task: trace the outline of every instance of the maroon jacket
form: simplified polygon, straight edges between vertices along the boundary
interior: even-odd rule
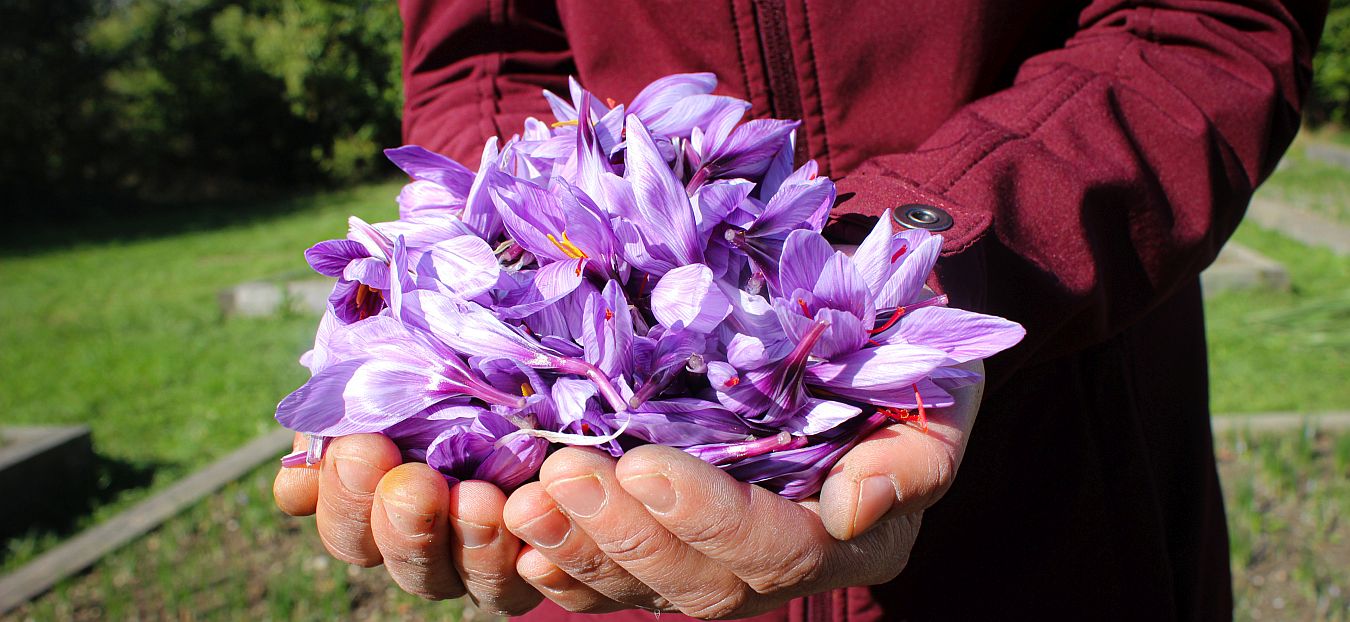
[[[843,198],[830,233],[855,238],[882,209],[907,204],[933,205],[952,216],[935,285],[948,291],[956,305],[1013,318],[1029,329],[1025,342],[988,362],[989,388],[958,478],[947,496],[929,511],[907,569],[891,584],[825,594],[796,602],[772,619],[953,619],[1022,618],[1215,619],[1231,617],[1227,538],[1210,437],[1202,308],[1197,276],[1236,227],[1255,185],[1272,170],[1297,128],[1326,0],[907,0],[556,0],[405,1],[405,139],[474,163],[486,137],[515,132],[526,116],[550,117],[539,90],[563,91],[570,73],[599,95],[627,102],[646,82],[673,72],[714,71],[722,92],[751,100],[754,116],[802,118],[800,145],[836,180]],[[535,619],[561,619],[558,609],[540,608]]]

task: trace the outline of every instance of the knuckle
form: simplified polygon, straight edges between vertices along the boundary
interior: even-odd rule
[[[743,611],[749,599],[749,595],[743,587],[717,592],[709,592],[707,596],[680,607],[680,611],[686,615],[700,619],[721,619],[734,617]]]
[[[514,574],[497,570],[477,569],[464,568],[465,582],[469,587],[469,591],[479,597],[489,601],[501,600],[514,579]]]
[[[680,531],[680,539],[687,543],[696,547],[702,547],[713,551],[721,549],[741,540],[740,531],[742,523],[737,520],[730,520],[726,517],[718,517],[700,525],[690,525]]]
[[[813,585],[819,581],[824,570],[825,552],[820,546],[807,545],[780,565],[768,564],[769,571],[762,575],[753,577],[746,582],[759,594],[771,594],[794,591],[801,587]]]
[[[613,575],[614,568],[609,559],[597,551],[596,554],[584,555],[566,561],[565,569],[568,574],[585,583],[589,583],[593,581],[608,579]]]
[[[609,540],[601,544],[601,548],[608,557],[621,564],[636,561],[649,559],[660,550],[662,544],[660,536],[656,529],[649,527],[644,527],[616,539]]]

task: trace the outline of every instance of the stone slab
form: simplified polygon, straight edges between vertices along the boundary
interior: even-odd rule
[[[1350,169],[1350,149],[1332,144],[1317,143],[1307,144],[1305,151],[1306,156],[1311,159],[1343,168]]]
[[[333,289],[333,280],[305,279],[303,280],[290,281],[285,284],[286,300],[291,311],[296,313],[321,315],[327,308],[329,296]]]
[[[6,439],[0,446],[0,499],[4,499],[7,509],[0,513],[0,538],[12,537],[34,526],[63,519],[77,499],[92,491],[96,477],[90,431],[87,426],[25,426],[0,428],[0,435]],[[63,491],[63,495],[56,495],[51,491]]]
[[[223,290],[219,294],[219,303],[224,317],[266,317],[278,314],[285,310],[302,314],[322,314],[327,306],[327,298],[333,287],[332,281],[323,279],[301,279],[288,281],[278,281],[270,280],[245,282]]]
[[[1315,213],[1263,197],[1259,197],[1252,200],[1245,216],[1265,228],[1273,230],[1308,245],[1324,247],[1341,256],[1350,255],[1350,227]]]
[[[105,555],[155,528],[168,519],[268,460],[274,460],[290,450],[294,433],[280,429],[256,439],[213,463],[177,482],[146,500],[99,524],[73,537],[16,570],[0,578],[0,616],[45,592],[62,579],[90,566]]]
[[[219,296],[219,301],[223,315],[227,317],[241,316],[246,317],[263,317],[275,314],[280,311],[285,300],[284,289],[276,282],[256,281],[239,284],[222,291]]]
[[[1271,291],[1290,291],[1291,281],[1287,269],[1281,264],[1247,247],[1230,241],[1223,248],[1213,264],[1201,274],[1202,289],[1206,297],[1212,296],[1220,292],[1246,290]]]
[[[1284,431],[1301,429],[1306,425],[1323,431],[1342,432],[1350,429],[1350,411],[1334,411],[1315,413],[1294,413],[1290,412],[1270,413],[1246,413],[1223,415],[1217,415],[1212,418],[1212,427],[1215,432],[1223,432],[1240,430],[1259,431]]]

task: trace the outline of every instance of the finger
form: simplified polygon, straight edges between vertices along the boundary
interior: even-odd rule
[[[281,467],[274,481],[273,492],[276,505],[284,512],[292,516],[307,516],[315,513],[318,494],[319,469],[313,466],[291,468]],[[293,451],[298,451],[308,446],[308,441],[302,433],[296,433],[293,442]]]
[[[516,562],[517,572],[543,595],[570,612],[605,613],[631,608],[607,597],[569,575],[532,547],[525,545]]]
[[[752,593],[738,577],[681,541],[650,515],[642,504],[627,493],[615,478],[613,459],[597,450],[562,449],[548,458],[541,467],[540,478],[550,496],[564,509],[575,526],[586,532],[603,553],[648,587],[664,597],[685,614],[701,618],[722,618],[743,612],[750,603]]]
[[[451,537],[448,517],[449,489],[440,473],[422,463],[408,463],[393,468],[379,481],[370,515],[370,525],[373,537],[387,570],[396,583],[407,592],[432,600],[455,598],[465,593],[451,560]]]
[[[451,522],[455,537],[452,558],[472,599],[481,610],[500,615],[520,615],[534,608],[543,597],[515,571],[521,544],[519,539],[507,532],[502,521],[502,513],[507,497],[500,489],[490,483],[479,481],[465,481],[451,488],[449,501]]]
[[[336,438],[327,448],[319,479],[319,495],[316,507],[316,521],[321,541],[333,556],[346,562],[369,567],[381,563],[381,556],[372,534],[370,524],[373,496],[379,481],[387,472],[400,464],[402,458],[397,448],[388,438],[378,434],[361,434]]]
[[[930,506],[944,495],[953,481],[966,446],[966,439],[973,424],[982,395],[983,382],[951,390],[955,402],[951,407],[930,410],[927,429],[906,425],[895,425],[876,431],[848,452],[831,471],[822,488],[820,508],[822,521],[833,536],[840,540],[848,540],[862,534],[885,517],[918,512]],[[984,367],[978,361],[960,366],[981,373]]]
[[[508,529],[569,575],[611,599],[631,606],[664,608],[668,603],[603,553],[583,530],[576,529],[547,493],[542,484],[535,482],[521,487],[510,496],[503,511],[504,521]]]
[[[682,451],[665,446],[647,445],[628,451],[615,469],[622,488],[645,505],[650,514],[675,536],[736,575],[758,593],[801,594],[852,583],[854,569],[828,567],[830,548],[834,543],[813,511],[759,487],[739,482],[726,473]]]

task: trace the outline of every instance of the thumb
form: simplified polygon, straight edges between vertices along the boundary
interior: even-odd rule
[[[822,488],[820,496],[820,516],[826,528],[837,540],[849,540],[863,533],[887,516],[919,512],[935,503],[950,487],[964,452],[966,440],[977,413],[983,389],[983,381],[950,391],[955,401],[950,407],[928,409],[928,429],[906,424],[892,425],[874,432],[847,453],[831,471]],[[961,367],[982,372],[983,368],[978,361]]]

